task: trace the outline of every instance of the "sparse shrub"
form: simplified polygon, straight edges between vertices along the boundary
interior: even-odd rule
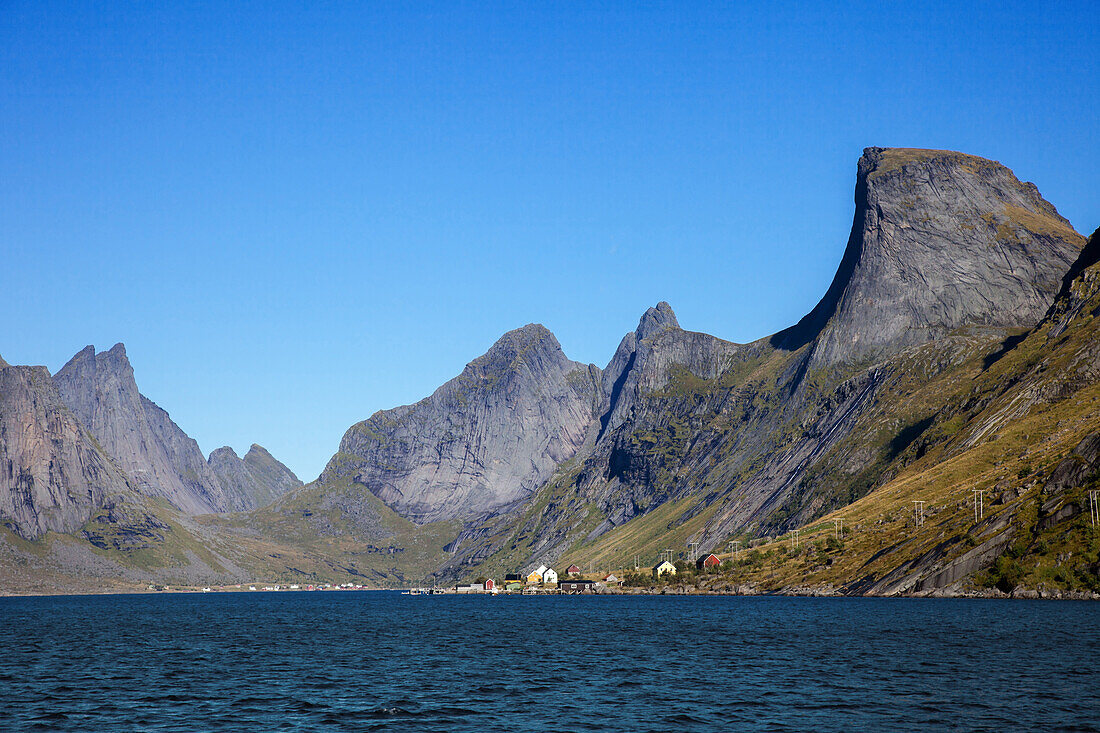
[[[1016,588],[1023,576],[1023,569],[1020,563],[1006,553],[998,557],[990,571],[990,577],[993,585],[1003,592],[1009,593]]]

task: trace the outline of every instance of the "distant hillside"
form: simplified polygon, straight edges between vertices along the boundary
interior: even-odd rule
[[[746,345],[683,329],[665,302],[647,310],[604,369],[570,361],[550,332],[535,323],[508,333],[455,378],[418,403],[377,413],[349,429],[319,480],[306,485],[257,445],[242,459],[226,447],[202,461],[194,443],[138,392],[124,352],[82,352],[57,376],[58,398],[41,386],[0,393],[0,425],[59,425],[63,450],[84,452],[64,480],[51,479],[49,451],[33,450],[20,463],[35,477],[34,512],[26,509],[29,482],[9,479],[0,512],[11,531],[0,533],[0,582],[61,584],[181,579],[353,580],[381,587],[431,584],[528,569],[541,563],[626,568],[668,549],[684,559],[692,547],[735,560],[730,569],[705,578],[705,587],[860,594],[997,592],[1045,588],[1100,591],[1099,533],[1088,524],[1085,491],[1097,487],[1100,443],[1100,333],[1100,239],[1083,240],[1037,191],[999,163],[951,151],[867,148],[857,166],[853,228],[833,282],[817,306],[794,326]],[[984,492],[976,519],[974,489]]]

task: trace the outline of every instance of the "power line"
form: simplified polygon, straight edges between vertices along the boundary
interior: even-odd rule
[[[972,493],[974,496],[974,507],[975,517],[974,521],[976,525],[981,519],[984,519],[984,508],[983,495],[986,490],[980,489],[972,489]]]

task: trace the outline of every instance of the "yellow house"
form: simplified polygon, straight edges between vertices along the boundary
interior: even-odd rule
[[[659,578],[664,574],[675,575],[677,572],[675,565],[670,562],[665,560],[653,568],[653,576]]]
[[[526,582],[529,584],[542,584],[544,581],[544,576],[549,569],[544,565],[540,565],[537,569],[530,573],[526,578]]]

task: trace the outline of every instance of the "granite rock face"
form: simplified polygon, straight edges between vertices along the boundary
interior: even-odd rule
[[[1021,183],[1004,165],[947,151],[867,148],[858,165],[855,221],[845,254],[830,288],[818,305],[795,326],[751,344],[739,345],[682,330],[664,302],[644,313],[637,330],[625,337],[603,375],[599,435],[548,487],[549,504],[536,517],[517,512],[508,532],[497,523],[467,525],[457,543],[453,568],[505,549],[498,543],[527,537],[535,559],[547,559],[579,539],[591,540],[671,501],[687,499],[678,523],[706,510],[709,518],[695,537],[707,545],[746,531],[764,533],[805,522],[870,490],[878,474],[917,426],[901,424],[887,402],[910,389],[900,387],[915,371],[928,380],[1043,318],[1085,242],[1031,184]],[[604,521],[581,537],[574,528],[590,525],[564,493],[599,511]]]
[[[322,483],[348,478],[364,486],[398,512],[418,523],[483,514],[529,496],[561,463],[573,457],[595,426],[601,397],[599,368],[568,360],[554,336],[542,325],[532,324],[505,334],[482,356],[470,363],[459,376],[443,385],[433,395],[413,405],[379,412],[348,430],[341,442],[339,453],[331,459],[320,479]]]
[[[776,347],[793,350],[813,341],[812,365],[822,366],[873,361],[912,345],[928,342],[962,326],[1031,327],[1042,318],[1085,241],[1031,183],[1021,183],[1009,169],[993,161],[950,151],[867,148],[858,163],[855,218],[847,248],[832,284],[819,304],[801,322],[771,338]]]
[[[78,353],[55,375],[54,380],[64,402],[89,430],[103,449],[131,479],[136,490],[145,495],[163,497],[180,509],[191,514],[228,511],[234,509],[234,499],[223,487],[208,464],[195,441],[187,436],[170,418],[168,413],[140,394],[124,346],[119,343],[108,351],[97,353],[91,345]]]
[[[128,491],[127,479],[108,457],[100,451],[92,437],[64,403],[46,367],[10,366],[3,364],[0,368],[0,520],[24,538],[33,538],[46,531],[73,532],[89,520],[110,495]]]
[[[738,350],[739,346],[706,334],[682,330],[670,304],[662,301],[642,315],[635,331],[625,335],[604,372],[601,385],[605,410],[601,418],[601,436],[621,425],[629,416],[638,398],[665,385],[671,369],[681,368],[700,378],[708,379],[717,376],[727,364],[727,358]]]
[[[303,485],[294,473],[261,446],[253,444],[242,460],[229,446],[217,449],[210,454],[208,462],[231,502],[233,511],[244,511],[267,505],[284,494]]]
[[[883,386],[900,378],[898,366],[883,362],[932,341],[943,345],[927,353],[939,366],[929,366],[929,377],[967,348],[967,336],[952,340],[955,329],[980,327],[994,333],[1037,324],[1049,309],[1084,241],[1031,184],[1020,183],[1005,166],[973,156],[944,151],[868,148],[858,163],[855,221],[844,257],[825,297],[799,324],[762,341],[742,346],[680,331],[660,307],[647,313],[640,324],[659,333],[633,357],[645,376],[619,380],[637,386],[618,401],[580,487],[602,507],[611,525],[668,499],[704,491],[707,503],[721,503],[710,528],[715,536],[737,531],[751,524],[768,525],[770,514],[785,505],[829,451],[841,443],[869,412]],[[633,343],[629,335],[604,375],[609,380]]]

